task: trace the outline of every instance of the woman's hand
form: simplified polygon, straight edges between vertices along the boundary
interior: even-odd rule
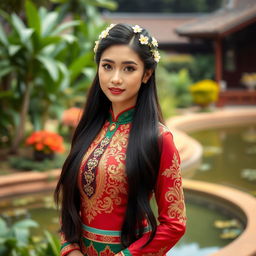
[[[75,250],[71,252],[66,256],[85,256],[80,252],[82,251],[76,250]]]

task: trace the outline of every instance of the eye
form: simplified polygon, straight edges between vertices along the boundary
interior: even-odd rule
[[[131,72],[135,71],[135,68],[132,66],[128,66],[123,69],[126,71]]]
[[[103,64],[102,67],[106,70],[111,70],[112,68],[110,64]]]

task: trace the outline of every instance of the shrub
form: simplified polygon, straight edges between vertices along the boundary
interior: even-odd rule
[[[38,224],[34,221],[30,219],[22,220],[15,223],[10,226],[8,226],[4,219],[0,218],[0,255],[11,256],[46,256],[44,255],[51,256],[59,256],[60,248],[60,243],[58,239],[53,235],[46,231],[45,232],[45,237],[39,243],[35,243],[33,238],[30,232],[30,228],[38,227]]]
[[[190,87],[190,91],[192,95],[193,99],[194,102],[202,107],[207,107],[209,104],[217,101],[219,88],[217,83],[211,80],[203,80],[199,82],[194,84]]]

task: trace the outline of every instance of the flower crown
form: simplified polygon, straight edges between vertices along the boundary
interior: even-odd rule
[[[158,44],[157,40],[153,37],[150,38],[141,34],[139,40],[140,44],[144,45],[148,45],[152,54],[154,60],[158,63],[160,59],[160,55],[158,49],[157,51]],[[109,35],[109,31],[117,24],[112,24],[109,26],[104,30],[103,30],[99,36],[99,40],[95,41],[95,44],[94,51],[96,54],[100,41],[105,38]],[[142,28],[138,25],[136,25],[132,27],[135,34],[140,33],[142,32]]]

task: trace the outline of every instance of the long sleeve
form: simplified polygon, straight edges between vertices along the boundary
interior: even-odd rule
[[[168,131],[162,134],[162,152],[159,172],[155,188],[155,196],[158,207],[158,216],[159,224],[157,227],[156,234],[152,241],[145,247],[141,248],[148,239],[149,233],[144,234],[142,237],[133,243],[119,254],[116,255],[148,256],[163,256],[175,245],[185,232],[185,224],[186,220],[184,198],[182,187],[182,182],[180,168],[180,160],[179,155],[173,141],[173,135]]]
[[[61,249],[60,256],[65,256],[69,253],[75,250],[80,250],[80,247],[78,243],[73,243],[67,242],[63,233],[60,234],[61,238]]]

